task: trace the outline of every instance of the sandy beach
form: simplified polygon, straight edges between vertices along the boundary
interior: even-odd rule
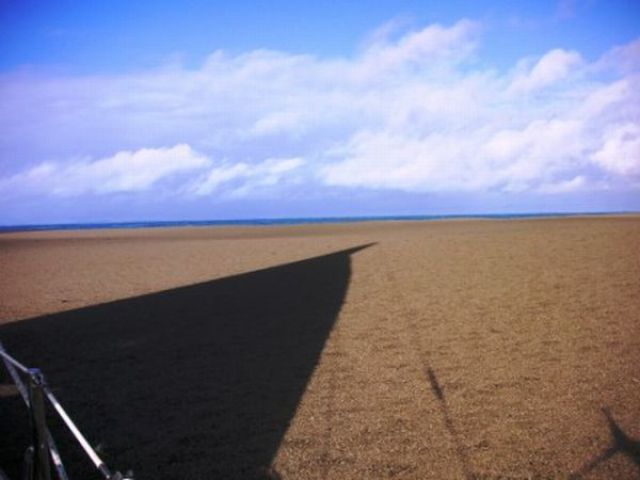
[[[640,216],[628,216],[414,222],[376,222],[322,225],[28,232],[0,234],[0,338],[11,353],[28,365],[42,367],[55,393],[111,467],[134,470],[138,478],[175,479],[252,478],[313,479],[405,478],[410,479],[640,478]],[[14,390],[0,388],[0,466],[15,476],[28,438],[28,420]],[[73,478],[98,478],[65,431],[55,420],[52,427]],[[3,369],[0,382],[9,382]]]

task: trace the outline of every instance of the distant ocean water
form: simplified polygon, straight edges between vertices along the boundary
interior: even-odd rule
[[[34,224],[30,225],[0,225],[0,232],[67,230],[112,229],[156,228],[169,227],[194,227],[217,226],[265,226],[340,223],[350,223],[380,221],[428,221],[452,219],[513,219],[532,218],[606,215],[621,214],[630,212],[590,212],[586,213],[576,212],[574,213],[531,213],[509,214],[472,214],[436,215],[382,216],[342,217],[313,217],[291,218],[255,219],[221,220],[173,221],[102,222],[93,223]]]

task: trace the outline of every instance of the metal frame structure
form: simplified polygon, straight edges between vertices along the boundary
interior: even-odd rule
[[[105,480],[133,480],[133,474],[129,472],[124,475],[117,471],[113,473],[101,459],[74,423],[53,394],[40,370],[36,368],[28,368],[6,352],[0,340],[0,355],[6,368],[28,409],[30,420],[32,442],[25,453],[23,480],[51,480],[52,466],[58,480],[69,480],[57,447],[46,423],[45,406],[45,398],[49,402]],[[0,480],[3,473],[0,469]],[[26,380],[26,386],[23,380],[23,376]]]

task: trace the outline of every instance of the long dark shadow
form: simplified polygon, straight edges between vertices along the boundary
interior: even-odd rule
[[[9,351],[24,363],[41,368],[61,401],[93,444],[98,444],[106,462],[118,469],[133,468],[138,478],[187,479],[241,478],[278,478],[270,466],[303,394],[342,305],[349,284],[351,255],[371,245],[362,246],[263,270],[0,326],[0,337]],[[17,411],[17,397],[0,397],[0,464],[9,474],[16,473],[27,438],[26,428],[16,428],[24,419]],[[91,467],[64,431],[54,425],[54,434],[65,457],[72,478],[95,478]]]

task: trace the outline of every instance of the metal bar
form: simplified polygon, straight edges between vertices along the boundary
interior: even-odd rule
[[[27,407],[29,407],[29,399],[27,389],[20,377],[13,363],[11,363],[3,354],[2,356],[3,361],[6,368],[13,380],[15,385],[19,392]],[[0,343],[0,353],[7,354],[1,342]]]
[[[96,467],[108,480],[112,475],[107,467],[79,430],[55,397],[47,385],[43,385],[43,390],[47,398],[64,422]]]
[[[46,431],[49,448],[50,455],[52,460],[59,480],[69,480],[63,463],[56,444],[48,428]]]
[[[32,459],[32,466],[33,472],[29,473],[30,480],[50,480],[50,466],[49,459],[52,460],[59,480],[69,480],[54,440],[46,425],[43,397],[43,393],[99,471],[108,480],[124,477],[118,472],[112,474],[108,467],[100,458],[64,410],[44,380],[42,373],[37,369],[29,369],[7,353],[0,341],[0,354],[8,371],[26,404],[29,409],[32,421],[34,440]],[[28,376],[29,380],[29,388],[25,387],[16,369]]]
[[[16,364],[23,372],[25,371],[21,369],[26,369],[28,371],[24,366],[8,355],[1,341],[0,342],[0,355],[1,355],[6,368],[13,380],[19,392],[27,406],[29,406],[29,401],[27,389],[16,370]],[[9,360],[12,359],[13,361]]]
[[[29,408],[30,404],[27,389],[19,375],[14,364],[5,357],[7,354],[1,341],[0,342],[0,352],[6,353],[2,357],[3,361],[19,392],[27,407]],[[50,455],[53,461],[59,480],[68,480],[68,476],[65,469],[56,444],[50,432],[47,427],[46,435],[49,447]]]
[[[23,365],[5,351],[3,346],[2,346],[0,342],[0,356],[2,356],[4,360],[9,362],[15,367],[25,374],[29,374],[29,369]]]
[[[40,371],[36,369],[31,369],[29,379],[29,394],[33,433],[33,445],[35,452],[35,477],[39,480],[51,480],[49,449],[46,432],[47,433],[42,384],[42,377]]]
[[[23,473],[22,480],[34,480],[34,465],[33,467],[34,459],[34,453],[33,446],[29,446],[26,450],[24,455],[23,468]]]

